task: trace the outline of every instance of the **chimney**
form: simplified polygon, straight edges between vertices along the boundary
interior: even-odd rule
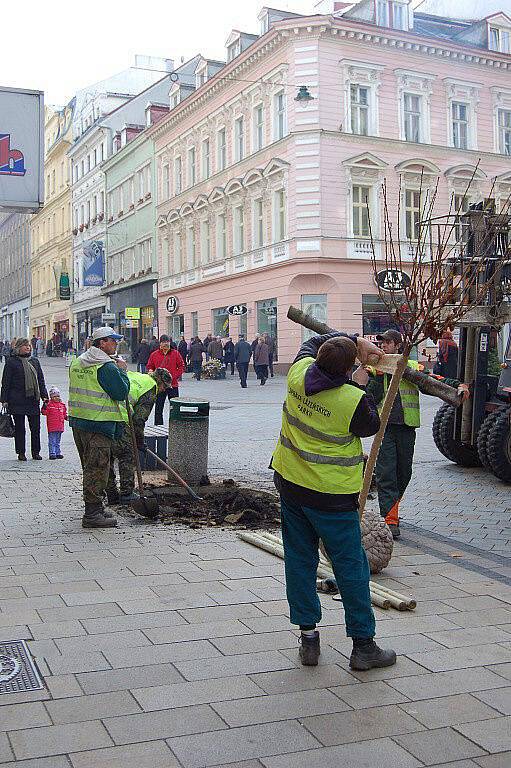
[[[113,146],[114,152],[116,152],[120,150],[121,146],[121,134],[120,132],[116,132],[114,136],[113,142]]]
[[[146,124],[147,127],[153,125],[163,118],[169,111],[169,105],[148,103],[145,110]]]
[[[123,147],[136,137],[143,129],[143,127],[138,125],[132,124],[126,124],[123,128],[121,132],[121,146]]]

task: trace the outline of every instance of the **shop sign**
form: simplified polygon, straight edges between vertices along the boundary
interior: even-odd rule
[[[264,309],[265,314],[269,317],[275,317],[277,314],[277,307],[275,306],[269,306]]]
[[[166,305],[167,312],[172,315],[176,313],[179,307],[179,300],[177,296],[172,295],[167,298]]]
[[[83,286],[102,286],[104,283],[104,246],[103,242],[94,240],[84,244],[83,249]]]
[[[125,327],[129,329],[138,329],[139,323],[138,319],[133,319],[127,318],[125,322]]]
[[[127,319],[138,320],[140,319],[140,312],[141,312],[140,308],[136,307],[126,307],[124,311],[125,312],[125,316]]]
[[[102,313],[101,318],[102,322],[108,322],[115,321],[116,317],[117,316],[113,313]]]
[[[239,305],[231,305],[227,308],[228,310],[228,314],[230,315],[237,316],[241,316],[247,314],[248,310],[247,311],[247,306],[242,304],[237,304]]]
[[[70,300],[70,283],[69,274],[66,272],[61,272],[59,280],[59,296],[60,300]]]
[[[378,287],[385,291],[389,291],[396,292],[403,291],[411,285],[411,281],[410,276],[401,270],[395,269],[391,269],[387,270],[384,270],[377,273],[376,280]]]

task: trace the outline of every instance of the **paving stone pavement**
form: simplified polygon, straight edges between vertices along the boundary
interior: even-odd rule
[[[0,695],[0,766],[26,768],[226,768],[307,768],[316,759],[323,767],[402,768],[443,765],[452,768],[502,768],[511,765],[511,570],[502,551],[484,548],[484,528],[471,543],[414,523],[406,529],[387,570],[376,580],[418,598],[415,613],[376,610],[378,633],[383,645],[396,647],[400,655],[395,667],[363,673],[349,671],[350,643],[344,635],[342,606],[323,595],[322,657],[318,668],[301,668],[297,654],[297,632],[288,623],[282,561],[237,539],[234,532],[148,524],[125,511],[116,530],[84,531],[79,527],[82,511],[76,458],[68,432],[64,441],[65,461],[20,465],[10,459],[11,443],[0,442],[0,641],[25,638],[46,684],[43,691]],[[254,386],[241,392],[232,381],[204,384],[213,405],[228,403],[212,396],[232,394],[230,407],[212,412],[211,474],[270,482],[265,466],[282,395],[282,382],[273,380],[261,394]],[[433,476],[445,477],[445,493],[450,495],[459,470],[441,459],[430,459],[419,444],[415,486],[431,503],[439,487]],[[462,486],[469,507],[479,508],[473,471],[464,470]],[[65,369],[54,361],[44,363],[49,384],[64,385]],[[499,486],[491,494],[481,473],[482,501],[506,490]],[[185,381],[183,394],[199,392]]]

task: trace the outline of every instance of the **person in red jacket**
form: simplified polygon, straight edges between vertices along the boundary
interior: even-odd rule
[[[64,458],[62,454],[60,445],[61,437],[65,427],[65,421],[68,417],[66,404],[62,402],[59,389],[55,387],[51,387],[49,391],[50,400],[45,402],[42,408],[41,413],[46,416],[47,422],[47,426],[49,453],[49,457],[51,460]]]
[[[158,393],[155,404],[155,425],[163,425],[163,412],[166,398],[179,397],[179,380],[185,370],[185,364],[182,357],[176,349],[171,347],[170,338],[166,335],[161,335],[160,340],[159,349],[152,352],[147,362],[146,371],[148,373],[159,368],[164,368],[169,371],[172,377],[172,387],[162,392]]]

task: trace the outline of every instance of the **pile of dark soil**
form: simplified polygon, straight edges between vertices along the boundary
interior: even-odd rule
[[[202,502],[194,500],[181,489],[167,486],[153,489],[159,501],[162,522],[166,524],[183,524],[193,528],[214,526],[241,529],[274,529],[280,525],[278,498],[272,494],[247,488],[242,488],[232,481],[224,481],[224,483],[200,487],[198,491],[204,500]]]

